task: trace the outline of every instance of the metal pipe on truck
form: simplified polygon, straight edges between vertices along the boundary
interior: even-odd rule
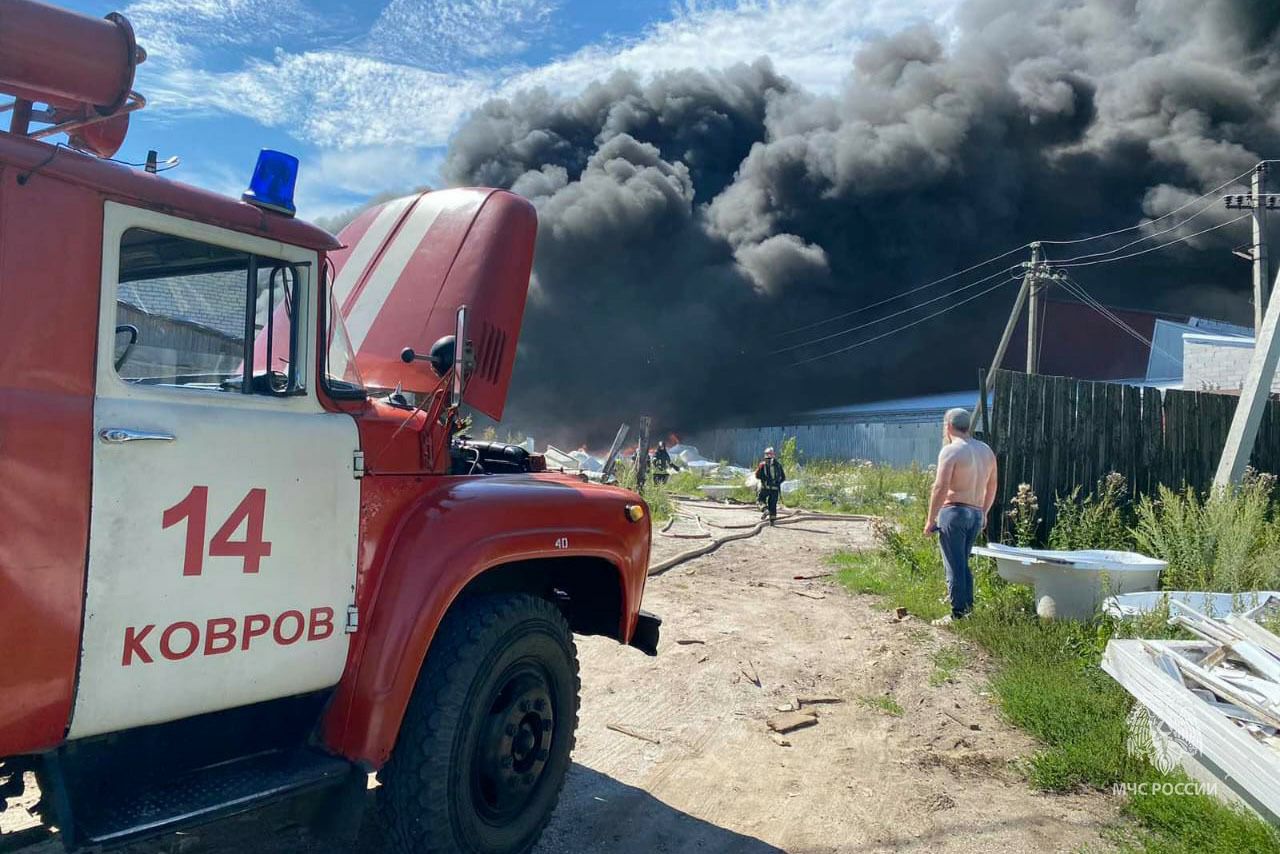
[[[66,108],[90,105],[102,116],[112,115],[126,103],[133,84],[136,65],[145,60],[145,51],[138,47],[131,25],[123,16],[113,13],[102,19],[52,7],[32,0],[0,0],[0,91],[10,93],[18,99]]]

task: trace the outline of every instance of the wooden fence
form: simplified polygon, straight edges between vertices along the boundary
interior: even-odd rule
[[[986,437],[999,460],[1000,480],[996,508],[991,520],[991,536],[998,539],[1008,521],[1003,516],[1020,483],[1029,483],[1039,497],[1043,535],[1056,519],[1055,498],[1079,486],[1087,494],[1108,472],[1116,471],[1126,477],[1131,495],[1152,494],[1160,483],[1178,489],[1186,484],[1204,492],[1211,486],[1238,398],[1231,395],[1133,386],[1003,371],[996,371]],[[1259,470],[1280,474],[1280,402],[1272,400],[1263,418],[1251,462]]]

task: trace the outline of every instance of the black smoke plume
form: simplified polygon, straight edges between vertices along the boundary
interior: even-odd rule
[[[1280,151],[1280,9],[1274,0],[969,0],[958,12],[956,33],[917,26],[851,54],[847,82],[838,94],[809,93],[774,70],[767,58],[725,70],[672,72],[647,81],[621,72],[567,99],[535,90],[483,105],[451,143],[444,174],[449,183],[506,186],[532,199],[540,211],[539,252],[507,419],[548,438],[606,440],[618,422],[644,412],[676,430],[740,417],[764,422],[818,406],[973,387],[978,367],[988,361],[1013,297],[1013,286],[939,318],[833,358],[792,364],[890,330],[946,302],[826,342],[778,354],[770,352],[913,304],[911,300],[790,337],[778,333],[878,301],[1032,239],[1088,236],[1158,217]],[[1227,250],[1249,240],[1245,222],[1130,261],[1079,268],[1076,279],[1109,304],[1250,321],[1248,268]],[[1186,226],[1138,249],[1226,221],[1234,214],[1216,206]],[[1141,236],[1133,231],[1111,241],[1048,248],[1051,259],[1098,251]],[[1021,254],[949,284],[962,284],[1024,258]]]

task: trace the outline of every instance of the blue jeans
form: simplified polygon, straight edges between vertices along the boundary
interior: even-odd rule
[[[939,542],[946,575],[946,580],[954,618],[961,618],[972,610],[974,600],[973,579],[969,564],[970,552],[982,528],[982,514],[977,508],[960,505],[947,505],[939,512],[937,524],[939,531]]]

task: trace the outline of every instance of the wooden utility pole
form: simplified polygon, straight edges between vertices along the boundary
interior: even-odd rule
[[[649,457],[648,450],[651,419],[647,416],[640,416],[639,423],[638,442],[636,452],[636,492],[643,492],[648,472]]]
[[[1034,374],[1038,372],[1040,343],[1042,332],[1040,328],[1041,296],[1045,286],[1041,280],[1042,253],[1040,242],[1031,243],[1032,257],[1024,282],[1028,282],[1028,331],[1026,361],[1026,374]]]
[[[981,390],[986,394],[990,394],[996,371],[1001,368],[1020,316],[1036,277],[1037,267],[1041,260],[1041,246],[1039,242],[1032,242],[1032,258],[1030,262],[1023,262],[1025,273],[1018,293],[997,347],[990,370],[986,373],[985,384]],[[982,413],[982,417],[976,421],[975,431],[985,427],[985,396],[974,409]],[[1030,362],[1032,349],[1029,341],[1028,348],[1028,362]]]

